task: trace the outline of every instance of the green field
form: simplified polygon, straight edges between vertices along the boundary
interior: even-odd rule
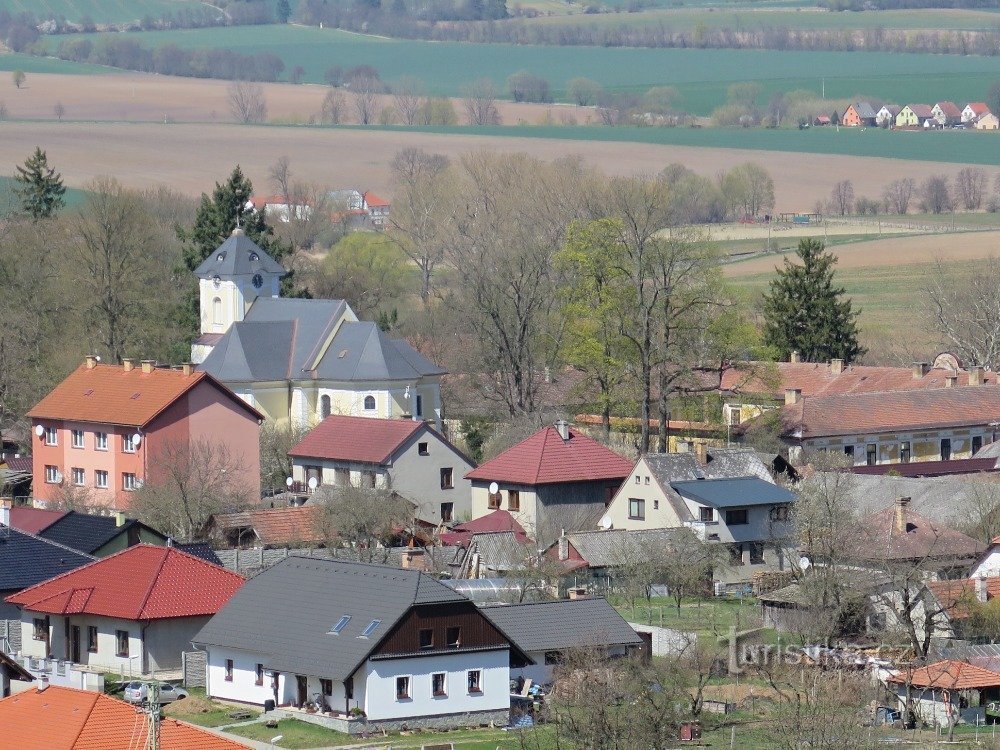
[[[27,74],[34,73],[47,73],[71,75],[89,75],[115,73],[115,70],[104,66],[78,63],[51,58],[39,57],[23,54],[0,54],[0,71],[6,72],[21,70]],[[10,83],[10,77],[6,76],[7,80],[1,82],[5,86]],[[30,86],[31,82],[29,77],[25,86]]]
[[[17,204],[16,197],[13,192],[15,182],[12,177],[0,175],[0,218],[7,216]],[[74,209],[79,207],[83,204],[86,197],[86,192],[82,190],[68,187],[64,196],[67,209]],[[0,169],[9,174],[15,173],[15,165],[6,165]],[[31,154],[25,154],[26,159]]]
[[[137,21],[146,16],[157,18],[186,9],[191,9],[201,11],[207,9],[207,4],[195,0],[0,0],[0,11],[6,10],[13,15],[25,12],[29,12],[40,18],[52,18],[63,17],[72,22],[77,22],[85,16],[89,16],[92,21],[99,24],[113,24]]]
[[[725,98],[726,89],[733,81],[760,81],[766,92],[804,88],[820,93],[823,80],[829,98],[841,98],[864,94],[901,102],[948,99],[957,101],[982,99],[992,81],[1000,78],[1000,59],[922,54],[887,55],[863,52],[821,52],[524,46],[392,40],[333,30],[288,26],[257,26],[133,33],[128,37],[149,47],[170,43],[189,48],[225,47],[245,54],[267,52],[280,56],[289,71],[300,64],[307,72],[303,80],[322,83],[325,70],[335,65],[347,68],[362,64],[373,65],[387,82],[407,74],[421,78],[434,95],[459,95],[464,84],[481,77],[491,78],[502,88],[508,76],[522,68],[548,78],[558,99],[564,98],[567,81],[578,76],[590,77],[611,89],[642,91],[656,85],[675,84],[681,92],[680,106],[695,114],[707,114]],[[53,48],[60,39],[48,37],[48,42]]]

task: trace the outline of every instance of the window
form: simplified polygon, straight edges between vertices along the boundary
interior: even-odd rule
[[[327,696],[332,696],[333,692],[332,683],[331,679],[320,678],[319,682],[320,682],[321,691],[322,695]]]
[[[784,522],[790,520],[790,506],[786,505],[779,505],[771,508],[769,513],[771,521]]]
[[[347,486],[351,484],[350,471],[351,470],[339,468],[334,470],[334,482],[336,486]]]
[[[973,455],[979,451],[982,447],[983,441],[983,436],[973,436],[971,443],[971,452]]]
[[[105,451],[108,449],[108,434],[105,432],[96,432],[95,435],[95,449]]]
[[[422,396],[418,394],[415,400],[415,416],[422,417],[423,412],[422,405]]]
[[[229,682],[233,682],[234,663],[232,659],[225,659],[225,681]]]
[[[749,544],[749,552],[750,564],[764,564],[764,545],[761,543],[754,542]]]
[[[629,498],[629,518],[635,520],[645,520],[645,500],[634,498]]]
[[[95,470],[95,487],[102,489],[108,489],[108,480],[109,476],[107,470]]]
[[[376,410],[376,401],[374,396],[370,395],[364,398],[364,410]]]
[[[871,443],[866,445],[866,464],[869,466],[873,466],[877,464],[877,445]]]
[[[333,626],[329,632],[328,630],[328,634],[339,634],[346,626],[350,622],[351,616],[347,615],[343,615]]]
[[[45,444],[50,446],[54,446],[58,445],[58,432],[56,428],[52,427],[45,427]]]
[[[446,644],[448,648],[459,648],[461,643],[461,628],[457,626],[452,627],[448,627],[446,631]]]
[[[433,648],[433,629],[421,629],[419,632],[419,645],[420,649],[429,649]]]
[[[137,483],[136,475],[133,473],[123,473],[122,477],[123,481],[122,484],[123,490],[130,491],[135,491]]]
[[[519,490],[508,490],[508,511],[519,511],[520,509]]]
[[[442,522],[451,522],[453,519],[453,502],[445,502],[441,503],[440,514]]]
[[[726,510],[726,524],[730,526],[737,525],[744,525],[748,523],[748,513],[747,509]]]
[[[658,499],[654,499],[653,503],[653,507],[654,511],[659,509],[659,501]]]
[[[408,700],[410,697],[410,676],[401,676],[396,678],[396,700]]]
[[[379,618],[375,620],[371,621],[369,625],[365,628],[361,636],[366,638],[371,636],[382,622]]]
[[[432,673],[432,695],[435,697],[447,697],[446,686],[446,673]]]
[[[45,618],[33,618],[33,640],[43,641],[46,640],[48,632],[48,626]]]
[[[213,324],[217,326],[222,326],[222,301],[220,297],[215,297],[212,302],[213,316]]]
[[[323,395],[320,399],[320,410],[321,418],[325,419],[331,415],[331,399],[329,395]]]
[[[715,520],[714,509],[710,507],[706,507],[702,506],[699,512],[699,520],[703,523],[714,523]]]
[[[495,493],[490,493],[488,497],[488,509],[499,509],[501,504],[501,492]]]
[[[95,626],[88,626],[88,652],[93,653],[98,653],[98,628]]]
[[[85,469],[75,467],[71,469],[72,481],[75,486],[83,486],[85,483]]]
[[[45,483],[58,483],[60,480],[60,475],[57,467],[52,465],[45,465]]]
[[[641,483],[641,477],[637,475],[635,478],[635,483],[636,485],[640,485]]]
[[[116,630],[116,655],[120,657],[129,657],[129,634],[127,630]],[[231,673],[231,661],[227,662],[227,666]]]
[[[73,448],[84,448],[84,432],[81,430],[77,430],[75,429],[71,431],[71,436],[72,440],[71,444]]]
[[[909,441],[903,441],[900,445],[900,463],[909,463],[911,459],[911,447]]]
[[[742,566],[744,563],[742,545],[736,544],[729,547],[731,565],[736,566]]]
[[[453,474],[453,467],[444,467],[440,469],[440,481],[441,489],[454,489]]]
[[[946,438],[940,440],[940,456],[941,460],[950,460],[952,455],[951,446],[951,439]]]
[[[650,478],[649,476],[645,476],[644,479],[644,483],[647,487],[650,483]]]
[[[467,689],[470,694],[475,694],[482,693],[482,674],[481,670],[470,670],[467,674]]]
[[[122,436],[123,452],[128,453],[136,453],[135,433],[130,433]]]
[[[257,663],[255,669],[255,685],[260,686],[264,685],[264,668],[262,663]]]
[[[844,454],[853,458],[855,453],[855,449],[853,445],[848,445],[844,447]]]
[[[418,455],[423,456],[429,456],[429,447],[427,442],[418,443]]]

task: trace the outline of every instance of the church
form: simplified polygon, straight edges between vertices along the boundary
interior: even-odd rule
[[[445,373],[405,341],[388,337],[374,322],[360,321],[345,300],[292,299],[280,298],[280,280],[287,272],[239,228],[195,270],[200,285],[200,335],[192,347],[192,361],[231,389],[270,420],[279,424],[312,425],[331,414],[425,421],[441,429],[440,379]]]

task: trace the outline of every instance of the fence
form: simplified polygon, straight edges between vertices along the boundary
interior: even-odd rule
[[[188,688],[197,687],[206,688],[207,653],[203,651],[182,652],[182,682],[183,686]]]
[[[330,550],[323,548],[283,548],[267,549],[260,547],[246,549],[216,550],[215,553],[226,568],[242,573],[254,573],[272,566],[290,556],[299,556],[330,559],[334,556]]]

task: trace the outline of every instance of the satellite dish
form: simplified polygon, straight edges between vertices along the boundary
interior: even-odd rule
[[[310,490],[315,490],[319,483],[317,477],[311,477],[308,481],[308,486]]]
[[[802,556],[799,560],[799,565],[802,570],[808,570],[811,566],[811,562],[808,557]]]
[[[39,438],[43,436],[45,431],[44,427],[40,424],[35,426],[35,433]]]
[[[294,481],[292,477],[287,477],[286,480],[286,486],[291,488],[294,483]]]
[[[497,494],[499,490],[499,486],[497,482],[493,481],[495,482],[491,482],[488,489],[490,494],[493,495]]]
[[[143,436],[139,433],[135,433],[133,436],[133,445],[137,447],[138,447],[141,442]]]
[[[602,529],[607,530],[611,528],[613,524],[612,519],[608,515],[604,515],[600,520],[599,524]]]

